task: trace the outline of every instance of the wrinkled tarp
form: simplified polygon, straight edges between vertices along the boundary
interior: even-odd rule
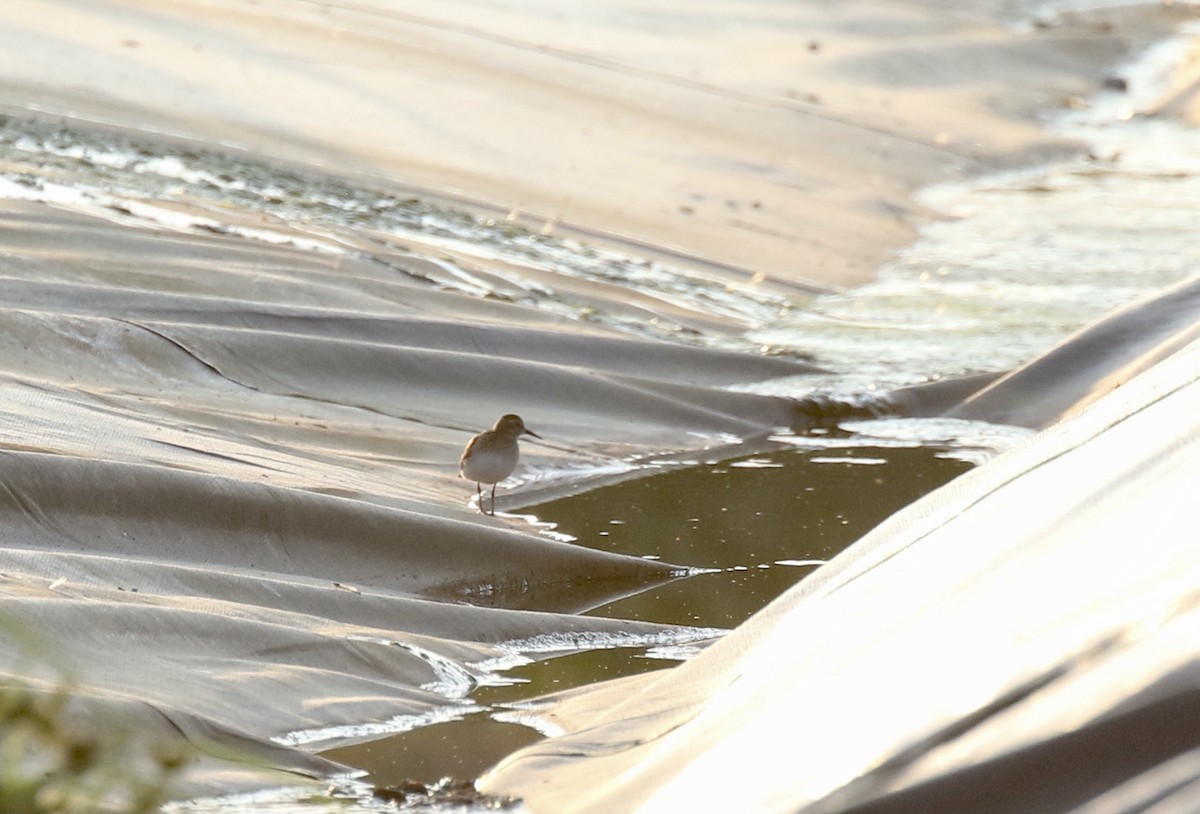
[[[525,447],[533,466],[571,468],[580,459],[760,440],[780,427],[798,430],[862,407],[732,393],[720,385],[773,375],[802,375],[814,369],[802,363],[624,337],[594,327],[578,342],[555,320],[518,304],[490,303],[479,324],[412,316],[407,294],[430,296],[419,285],[345,274],[338,260],[283,246],[247,258],[241,239],[209,234],[182,236],[32,203],[8,202],[0,213],[0,308],[3,386],[0,392],[0,603],[22,632],[8,647],[7,674],[48,683],[67,677],[77,695],[118,711],[136,700],[210,743],[256,744],[268,763],[318,774],[310,759],[263,740],[329,745],[358,737],[348,723],[433,719],[463,711],[484,666],[521,654],[566,652],[598,636],[648,643],[691,640],[713,632],[574,616],[615,597],[687,573],[680,566],[612,555],[562,543],[475,513],[464,501],[470,489],[454,475],[457,450],[487,420],[467,382],[480,376],[555,444]],[[929,413],[953,409],[985,385],[993,405],[1022,405],[1035,426],[1055,422],[1087,393],[1117,387],[1193,332],[1200,284],[1192,282],[1119,312],[1015,373],[914,388],[864,408]],[[1028,395],[1028,372],[1048,369],[1073,383],[1072,395],[1037,410]],[[319,277],[325,305],[314,305],[306,289]],[[389,295],[339,308],[371,288]],[[78,247],[113,246],[102,262]],[[57,659],[25,646],[32,640],[54,649]],[[259,277],[275,263],[265,298]]]
[[[481,323],[412,317],[412,302],[430,293],[377,266],[379,296],[342,308],[373,285],[332,260],[290,246],[247,255],[244,240],[217,235],[180,236],[32,203],[8,202],[0,215],[0,376],[0,606],[17,624],[2,668],[8,675],[48,682],[65,677],[76,693],[111,705],[135,699],[215,741],[284,738],[330,745],[350,735],[318,734],[332,726],[434,716],[462,708],[487,664],[578,649],[596,639],[653,644],[713,634],[574,614],[687,572],[679,566],[600,552],[548,539],[520,524],[482,517],[465,501],[472,489],[455,474],[458,451],[501,402],[523,412],[555,446],[525,448],[534,466],[573,464],[589,449],[603,460],[635,444],[663,449],[765,433],[802,417],[788,400],[727,392],[714,384],[813,369],[804,364],[632,339],[594,329],[577,342],[557,320],[516,304],[488,303]],[[311,277],[320,274],[323,305],[312,304]],[[489,389],[485,405],[475,394],[481,376]]]
[[[469,257],[438,243],[344,229],[332,238],[299,207],[290,219],[176,200],[146,216],[102,194],[131,180],[109,166],[105,142],[67,143],[49,138],[51,148],[96,159],[76,212],[45,204],[41,178],[24,176],[0,214],[0,603],[17,624],[6,629],[0,672],[46,686],[66,678],[83,716],[180,734],[310,776],[334,770],[300,750],[356,737],[346,723],[426,720],[461,709],[484,664],[582,647],[590,640],[663,642],[713,633],[575,616],[581,610],[680,573],[676,566],[590,552],[472,512],[453,464],[467,436],[514,410],[549,440],[524,448],[533,472],[618,465],[627,457],[734,444],[820,419],[824,406],[727,391],[724,386],[812,371],[808,365],[637,337],[523,304],[554,271]],[[398,13],[392,3],[196,2],[8,0],[0,11],[0,104],[22,116],[69,113],[133,131],[185,154],[197,144],[236,144],[291,165],[364,175],[383,188],[468,203],[496,219],[634,244],[649,255],[693,261],[721,284],[830,288],[863,279],[925,219],[910,191],[949,172],[1011,165],[1054,146],[1027,113],[1048,96],[1088,93],[1116,55],[1164,30],[1170,12],[1136,13],[1107,28],[1076,21],[1016,30],[980,4],[957,16],[891,3],[789,5],[790,25],[776,25],[779,8],[738,6],[742,28],[638,2],[575,32],[548,3],[507,10],[479,6],[478,28],[456,24],[453,4],[426,4]],[[740,330],[738,318],[686,309],[669,297],[594,280],[559,280],[557,288],[635,321],[663,320],[693,331]],[[452,254],[487,284],[472,297],[438,287],[438,251]],[[906,393],[917,404],[953,408],[983,381]],[[227,193],[260,168],[245,163],[209,174]],[[1071,398],[1029,420],[1044,423],[1072,407]],[[796,30],[819,31],[809,49],[795,49]],[[220,769],[205,775],[218,791],[235,785]],[[671,46],[674,67],[646,60]],[[267,239],[248,240],[232,228],[267,230]],[[76,177],[50,179],[75,192]]]

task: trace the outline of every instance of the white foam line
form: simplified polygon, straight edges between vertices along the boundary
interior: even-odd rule
[[[809,463],[820,464],[870,465],[883,465],[888,463],[888,459],[880,458],[860,457],[840,456],[836,457],[830,456],[816,456],[808,459]]]
[[[421,689],[451,699],[464,699],[479,683],[479,677],[471,672],[455,661],[425,648],[406,642],[374,637],[353,635],[346,637],[350,640],[397,647],[409,653],[427,664],[434,675],[436,680],[420,685]]]
[[[271,738],[274,742],[287,746],[304,746],[331,740],[376,738],[384,735],[397,734],[436,724],[460,720],[468,715],[481,712],[484,708],[472,702],[465,702],[439,707],[422,714],[397,715],[385,721],[337,725],[296,731]]]
[[[732,468],[761,469],[766,469],[783,468],[783,464],[768,459],[758,458],[752,458],[733,462],[727,465]]]
[[[728,630],[717,628],[683,627],[655,633],[620,633],[584,631],[547,634],[507,641],[496,646],[506,654],[467,665],[487,672],[507,670],[529,662],[528,654],[540,654],[563,653],[625,648],[644,648],[674,646],[716,638],[724,635]]]
[[[804,559],[800,560],[792,559],[779,560],[774,562],[775,565],[796,567],[819,566],[826,564],[827,560],[815,559]]]
[[[649,648],[642,658],[675,661],[687,661],[705,649],[712,642],[697,642],[686,644],[665,646]]]
[[[308,784],[260,789],[220,796],[167,802],[161,809],[164,814],[245,814],[250,811],[259,814],[380,814],[396,812],[395,804],[375,796],[375,786],[360,779],[366,772],[329,777],[329,786],[324,792],[318,791]]]

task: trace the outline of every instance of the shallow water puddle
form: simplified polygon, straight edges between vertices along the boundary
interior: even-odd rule
[[[481,715],[474,715],[458,721],[429,726],[386,739],[332,750],[324,753],[326,757],[367,771],[372,784],[378,787],[393,786],[409,782],[431,785],[445,777],[472,780],[508,754],[540,739],[541,734],[524,726],[496,721]]]
[[[589,547],[713,570],[609,604],[588,614],[687,625],[733,628],[804,576],[815,564],[829,559],[890,514],[971,467],[965,462],[939,457],[945,450],[934,447],[885,447],[849,443],[838,447],[832,438],[830,447],[813,449],[782,449],[715,464],[681,468],[532,507],[531,511]]]
[[[844,433],[839,438],[780,438],[777,449],[718,463],[664,468],[661,473],[529,507],[525,510],[575,538],[577,544],[608,551],[664,559],[707,571],[597,608],[588,615],[720,628],[736,626],[893,512],[973,467],[954,452],[959,444],[932,444]],[[482,709],[464,718],[322,753],[327,757],[365,770],[371,783],[384,786],[412,779],[429,784],[445,776],[467,781],[510,752],[538,738],[536,714],[523,712],[520,702],[540,695],[671,666],[692,653],[694,645],[675,647],[615,647],[588,650],[523,665],[503,672],[510,683],[479,687],[469,695]]]

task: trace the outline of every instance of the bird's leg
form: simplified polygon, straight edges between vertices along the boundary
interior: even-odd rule
[[[491,492],[491,515],[495,517],[495,498],[496,484],[493,484]]]
[[[481,484],[477,482],[477,504],[478,508],[481,513],[485,513],[482,502],[482,493]]]

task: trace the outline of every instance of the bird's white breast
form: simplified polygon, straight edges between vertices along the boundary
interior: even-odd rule
[[[482,483],[496,483],[505,479],[512,473],[516,466],[519,456],[515,442],[509,450],[481,450],[477,448],[462,462],[461,473],[465,478]]]

